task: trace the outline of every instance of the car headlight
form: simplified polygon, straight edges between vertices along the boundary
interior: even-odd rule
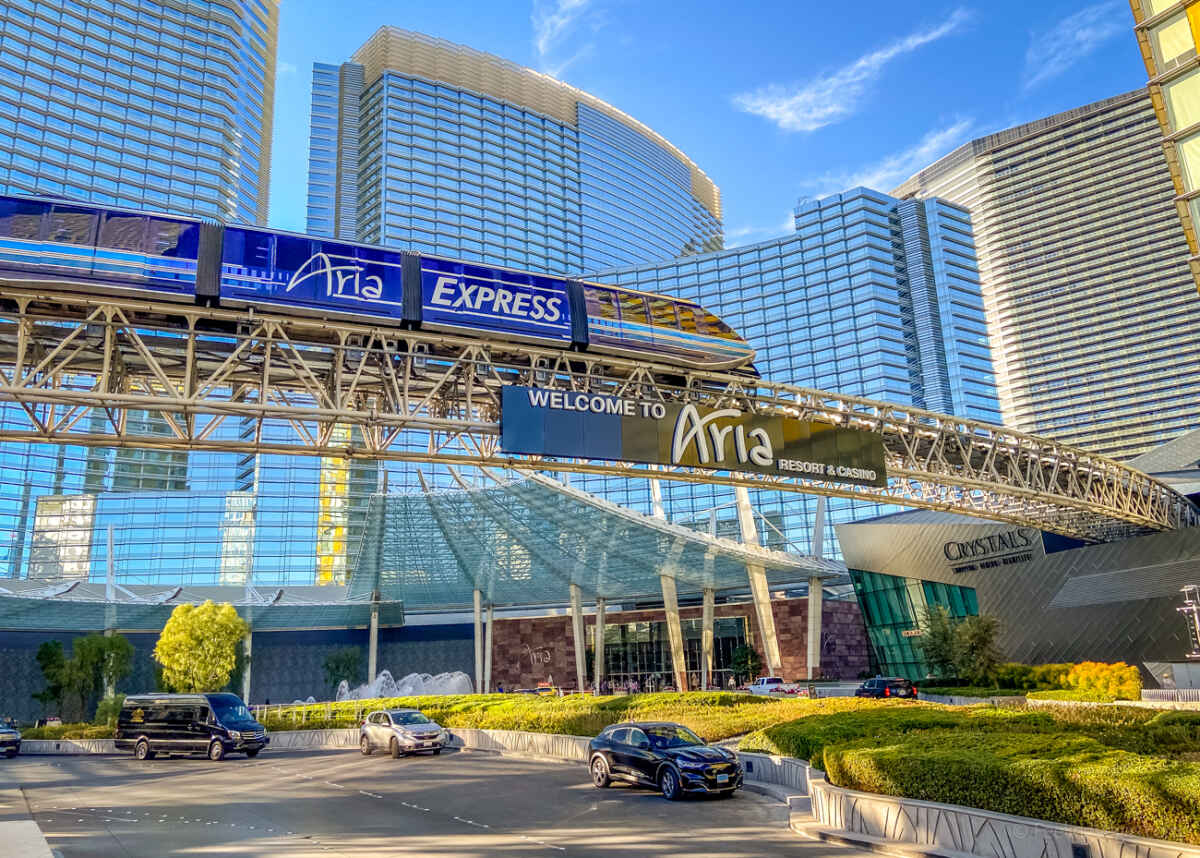
[[[680,767],[685,770],[698,771],[702,770],[708,766],[707,762],[689,761],[679,761]]]
[[[241,739],[241,731],[230,730],[228,731],[231,738],[236,739]]]

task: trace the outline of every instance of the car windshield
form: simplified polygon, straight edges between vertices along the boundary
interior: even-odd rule
[[[429,719],[420,712],[411,712],[402,711],[390,713],[393,724],[398,725],[415,725],[431,723]]]
[[[240,700],[215,697],[210,700],[213,712],[218,722],[225,725],[249,723],[254,723],[254,720],[247,708]]]
[[[652,749],[665,749],[700,745],[704,744],[702,740],[685,727],[675,726],[654,726],[642,728],[649,738]]]

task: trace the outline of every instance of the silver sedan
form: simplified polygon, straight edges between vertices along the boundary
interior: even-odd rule
[[[449,738],[449,733],[415,709],[397,709],[373,711],[360,725],[360,748],[363,755],[369,755],[375,750],[387,750],[394,759],[410,753],[431,752],[435,755],[439,754]]]

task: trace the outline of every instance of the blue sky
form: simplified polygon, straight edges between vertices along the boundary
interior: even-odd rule
[[[380,25],[389,24],[456,41],[552,74],[606,100],[659,131],[698,163],[722,189],[727,245],[741,244],[785,233],[797,196],[819,196],[861,183],[884,191],[968,139],[1146,85],[1127,0],[1094,3],[997,1],[960,3],[860,0],[856,2],[663,2],[659,0],[483,0],[397,3],[372,0],[282,0],[270,222],[294,231],[304,229],[309,104],[312,62],[344,62]]]

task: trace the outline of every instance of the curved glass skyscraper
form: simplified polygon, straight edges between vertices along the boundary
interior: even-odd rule
[[[656,132],[604,101],[548,76],[464,46],[385,26],[367,41],[348,64],[314,66],[307,231],[553,273],[582,273],[718,250],[723,246],[719,189],[691,160]]]
[[[275,77],[278,0],[227,0],[182,4],[144,0],[45,0],[0,4],[0,192],[52,194],[101,203],[259,223],[266,222]]]

